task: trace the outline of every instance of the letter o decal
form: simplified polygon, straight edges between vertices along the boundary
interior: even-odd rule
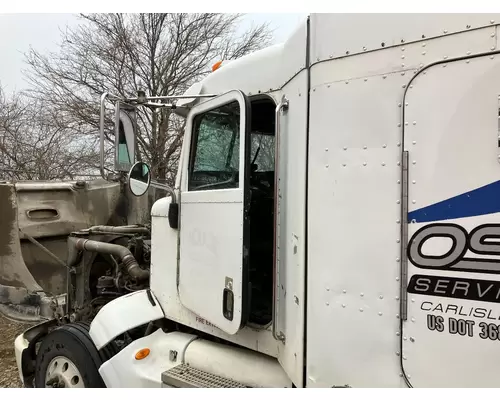
[[[446,268],[455,264],[464,256],[467,251],[467,231],[461,226],[453,224],[432,224],[424,227],[417,231],[410,241],[408,247],[408,256],[410,261],[416,266],[422,268]],[[447,237],[452,239],[453,243],[451,249],[445,254],[436,256],[426,255],[422,253],[422,247],[425,242],[434,237]]]

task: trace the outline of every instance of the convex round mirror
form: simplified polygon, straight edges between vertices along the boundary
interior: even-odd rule
[[[147,192],[150,185],[150,177],[151,179],[150,167],[146,163],[142,162],[136,162],[132,167],[128,175],[128,184],[131,192],[136,196],[142,196]]]

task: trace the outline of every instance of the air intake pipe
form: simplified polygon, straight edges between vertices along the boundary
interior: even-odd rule
[[[88,229],[88,231],[99,233],[114,233],[121,234],[132,233],[136,233],[149,234],[150,232],[148,228],[141,226],[134,225],[124,226],[104,226],[94,226]]]
[[[143,281],[148,279],[150,275],[148,271],[141,268],[132,254],[126,247],[119,245],[84,239],[77,239],[74,247],[78,250],[85,250],[103,254],[110,254],[119,258],[124,265],[129,275],[137,281]]]

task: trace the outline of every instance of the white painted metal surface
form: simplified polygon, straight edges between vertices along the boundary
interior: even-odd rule
[[[306,44],[307,38],[306,21],[304,20],[284,43],[275,45],[248,55],[227,64],[223,63],[221,67],[201,81],[202,87],[201,93],[212,93],[221,94],[227,91],[236,89],[241,90],[248,95],[252,95],[277,91],[302,70],[306,68]]]
[[[194,132],[194,118],[207,112],[233,102],[239,104],[239,137],[236,142],[239,167],[237,173],[239,177],[236,188],[218,188],[216,183],[213,189],[188,190],[189,178],[187,172],[181,184],[180,211],[180,248],[179,281],[178,288],[180,300],[184,306],[229,334],[234,334],[240,329],[244,316],[242,297],[248,281],[244,277],[244,256],[243,227],[245,201],[244,196],[244,188],[247,174],[245,170],[245,139],[248,119],[247,110],[247,99],[244,94],[238,91],[233,91],[203,103],[193,109],[188,117],[186,128],[187,132]],[[232,314],[229,318],[223,313],[224,291],[232,293],[234,300]],[[191,149],[191,143],[196,142],[191,135],[184,140],[186,148]],[[190,159],[186,157],[183,166],[184,171],[188,171]],[[203,292],[202,302],[200,296]]]
[[[165,316],[161,307],[154,295],[150,293],[151,298],[155,304],[152,304],[146,290],[134,292],[124,296],[117,298],[103,306],[91,323],[89,334],[98,350],[102,348],[112,340],[124,332],[152,321],[164,318]]]
[[[308,256],[307,385],[311,387],[344,386],[365,387],[406,386],[405,379],[416,386],[463,386],[462,376],[468,371],[468,382],[483,382],[488,378],[480,378],[463,364],[463,349],[449,343],[434,354],[436,348],[426,340],[417,347],[419,340],[414,330],[421,329],[422,314],[417,318],[409,314],[405,329],[412,329],[413,335],[401,330],[400,305],[402,218],[401,212],[402,188],[402,129],[421,129],[406,145],[410,153],[410,169],[413,161],[414,141],[419,144],[424,134],[435,141],[424,148],[417,162],[436,186],[422,189],[424,204],[431,204],[428,195],[435,201],[444,200],[443,192],[456,191],[457,187],[448,183],[450,174],[454,174],[462,187],[470,188],[469,177],[477,184],[489,176],[481,173],[486,167],[476,167],[485,153],[474,152],[475,145],[453,140],[445,140],[440,136],[442,130],[456,131],[460,123],[473,141],[472,134],[486,123],[493,126],[490,153],[497,153],[497,98],[489,100],[487,109],[494,117],[476,127],[468,117],[467,104],[451,85],[462,80],[462,71],[450,72],[450,64],[438,66],[449,79],[438,78],[421,93],[421,103],[416,105],[410,99],[417,87],[409,81],[423,66],[457,57],[493,51],[496,47],[496,26],[384,49],[316,64],[311,69],[311,94],[308,214]],[[486,106],[477,97],[487,83],[494,86],[485,96],[498,88],[493,73],[483,76],[482,83],[465,80],[463,89],[474,94],[479,106]],[[454,102],[459,102],[461,117],[450,113],[446,124],[431,130],[428,125],[440,120],[437,116]],[[322,43],[312,44],[311,49],[334,46],[340,42],[324,40],[325,32],[312,38]],[[394,28],[394,38],[398,34],[397,25],[387,24],[388,16],[372,17],[382,29]],[[460,18],[445,16],[441,20],[453,27]],[[330,16],[321,21],[324,29],[337,29],[339,25],[327,24]],[[470,158],[471,162],[461,163],[459,149]],[[452,370],[458,371],[454,376],[446,366],[455,353]],[[456,160],[447,168],[443,168],[448,157]],[[352,39],[346,27],[346,43]],[[487,56],[492,63],[499,56]],[[446,85],[437,91],[438,81]],[[453,171],[452,165],[459,166],[458,173]],[[419,118],[407,116],[415,111]],[[452,114],[456,119],[456,125],[450,121]],[[413,372],[406,370],[410,362]],[[442,365],[435,362],[439,355]],[[404,108],[405,120],[400,120]],[[418,360],[410,361],[418,353]],[[406,371],[400,370],[402,361]],[[408,89],[408,99],[403,98]],[[407,351],[414,348],[411,356]],[[410,190],[413,181],[410,175]],[[411,294],[408,300],[411,309]]]
[[[496,48],[496,24],[486,20],[484,29],[477,29],[480,23],[469,20],[472,28],[460,29],[464,16],[441,16],[454,34],[416,40],[417,23],[390,24],[399,17],[371,16],[381,32],[390,28],[391,38],[408,37],[404,44],[391,41],[394,46],[373,51],[354,51],[350,57],[336,57],[333,51],[331,61],[315,64],[317,56],[341,45],[358,46],[350,33],[358,24],[343,23],[345,33],[335,35],[340,40],[332,40],[331,31],[340,25],[331,23],[336,16],[319,15],[312,18],[311,55],[311,86],[308,194],[308,289],[306,385],[310,387],[353,386],[406,386],[402,371],[400,306],[402,214],[401,207],[402,114],[406,87],[418,70],[436,61],[489,52]],[[281,270],[277,327],[286,335],[285,346],[269,338],[269,332],[244,329],[229,338],[233,342],[278,357],[285,370],[295,383],[300,382],[300,348],[301,309],[294,302],[296,293],[300,303],[300,253],[305,250],[300,239],[294,241],[293,231],[301,232],[300,177],[306,162],[300,147],[300,118],[292,108],[303,95],[298,76],[295,91],[290,91],[293,81],[281,91],[272,93],[276,100],[284,93],[290,100],[290,109],[282,122],[283,131],[288,131],[282,150],[287,164],[283,166],[281,207],[288,207],[280,224],[280,251],[287,259]],[[218,71],[202,83],[205,92],[216,92],[243,87],[246,94],[252,92],[260,81],[244,79],[246,68],[252,64],[253,56],[248,56],[240,65],[237,61]],[[171,318],[221,337],[229,336],[182,308],[172,288],[158,296]],[[161,270],[160,261],[172,257],[164,246],[153,258],[153,275],[160,276],[166,288],[174,271]],[[165,221],[153,219],[153,229],[163,230],[172,244],[176,242],[175,234],[166,233]],[[378,34],[362,36],[375,43]],[[261,53],[271,60],[274,49]],[[257,347],[252,342],[252,337],[257,338]]]
[[[18,370],[19,377],[21,382],[24,384],[23,370],[22,365],[22,354],[24,350],[28,348],[29,344],[28,340],[24,337],[24,333],[19,335],[15,338],[14,344],[14,348],[16,361],[16,365]]]
[[[274,340],[268,328],[240,327],[229,324],[220,330],[222,298],[210,289],[219,285],[222,292],[220,261],[239,252],[240,197],[236,189],[223,195],[206,192],[202,198],[181,193],[181,236],[196,228],[216,237],[217,249],[224,247],[224,255],[193,251],[182,236],[179,267],[178,232],[169,227],[167,217],[169,198],[158,201],[152,209],[152,258],[151,287],[169,319],[278,359],[291,382],[309,387],[353,386],[358,387],[455,386],[493,386],[496,369],[490,356],[495,354],[494,328],[488,328],[487,337],[453,335],[428,330],[426,314],[440,315],[440,311],[421,310],[423,301],[437,302],[438,296],[408,295],[408,321],[401,322],[401,288],[405,218],[402,212],[402,159],[403,145],[410,151],[410,213],[497,180],[498,128],[499,56],[492,54],[483,59],[451,63],[449,59],[496,51],[497,17],[475,15],[444,15],[424,21],[421,16],[361,16],[362,25],[356,16],[318,15],[311,18],[311,80],[310,104],[307,110],[306,71],[298,75],[279,91],[271,91],[275,100],[286,94],[291,106],[281,121],[284,134],[280,182],[280,265],[277,327],[285,336],[285,343]],[[294,66],[295,54],[305,54],[305,32],[300,29],[284,47],[277,46],[223,66],[201,83],[203,92],[220,93],[236,88],[247,94],[283,86]],[[486,217],[450,220],[461,223],[467,230],[499,216],[493,213]],[[431,255],[451,246],[439,239],[423,249]],[[208,356],[193,343],[193,362],[208,365]],[[224,356],[214,352],[213,371],[230,373],[223,365]],[[184,143],[181,173],[187,168],[189,133]],[[496,280],[478,273],[461,274],[469,279]],[[309,114],[309,144],[305,140],[306,110]],[[178,176],[177,185],[185,192],[185,174]],[[452,276],[445,271],[424,271],[428,275]],[[426,66],[444,59],[448,62],[419,72]],[[454,300],[445,304],[466,305],[470,300]],[[307,349],[305,363],[305,383],[302,378],[305,345]],[[410,276],[423,273],[410,265]],[[241,365],[233,374],[246,373],[246,367]],[[286,73],[278,66],[293,65]],[[415,232],[416,224],[410,224],[410,235]],[[220,205],[229,200],[238,206]],[[307,253],[307,300],[305,292]],[[476,317],[475,330],[483,318]],[[304,200],[307,180],[307,208]],[[307,344],[302,334],[307,328]],[[480,292],[494,291],[486,286]],[[341,56],[349,48],[349,57]]]
[[[239,382],[251,387],[265,387],[278,388],[291,387],[292,383],[290,379],[275,359],[257,352],[215,343],[207,340],[199,339],[190,344],[185,353],[185,362],[193,367],[209,373]]]
[[[500,85],[500,57],[496,55],[458,61],[434,66],[419,74],[413,81],[405,97],[405,147],[409,152],[409,203],[408,318],[403,324],[403,367],[412,385],[418,387],[497,387],[499,370],[495,360],[500,356],[499,335],[500,306],[498,302],[500,283],[500,261],[497,241],[500,234],[500,221],[498,143],[498,125]],[[424,241],[422,228],[436,236]],[[474,231],[487,236],[473,235]],[[485,230],[477,230],[486,224]]]
[[[311,14],[311,64],[321,61],[360,54],[393,46],[404,46],[410,43],[427,41],[437,38],[447,37],[460,32],[469,32],[475,29],[500,23],[500,15],[496,14],[409,14]],[[444,52],[445,47],[440,46]]]
[[[152,248],[156,250],[152,251],[151,266],[151,288],[165,313],[169,319],[236,344],[274,357],[278,357],[278,344],[273,338],[269,327],[257,329],[253,327],[244,327],[236,335],[231,335],[219,329],[204,318],[200,317],[182,305],[177,289],[177,257],[178,231],[170,228],[167,216],[171,198],[164,198],[156,201],[152,209]]]
[[[177,332],[165,333],[160,329],[145,337],[139,339],[133,342],[111,359],[102,364],[99,370],[101,377],[108,388],[161,388],[161,374],[168,369],[180,364],[184,362],[186,349],[197,337],[193,335]],[[147,357],[141,360],[136,360],[135,355],[138,351],[147,348],[151,351]]]
[[[401,196],[401,129],[399,123],[401,109],[397,106],[404,92],[403,86],[410,78],[399,74],[391,74],[386,77],[380,76],[368,80],[360,79],[347,82],[325,83],[311,92],[308,192],[308,254],[307,385],[311,387],[330,387],[335,386],[370,387],[401,386],[403,382],[399,375],[399,292]],[[334,60],[329,67],[336,68]]]
[[[306,185],[307,123],[307,116],[308,112],[307,101],[308,82],[307,71],[303,71],[285,86],[282,93],[289,101],[289,108],[281,117],[280,159],[279,176],[280,187],[279,204],[279,223],[277,281],[277,319],[276,323],[277,333],[284,334],[284,343],[279,341],[279,353],[278,360],[295,384],[299,387],[303,385],[305,317],[305,269],[306,231],[305,205]]]
[[[333,64],[329,62],[316,63],[312,66],[311,83],[312,88],[322,84],[348,81],[362,79],[368,81],[392,74],[402,74],[409,80],[417,71],[436,61],[486,53],[496,48],[497,41],[496,34],[497,26],[489,26],[483,29],[469,31],[441,37],[437,39],[410,43],[355,55],[336,59]]]

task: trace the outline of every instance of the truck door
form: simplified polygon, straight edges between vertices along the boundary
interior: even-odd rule
[[[410,384],[415,387],[497,387],[500,373],[500,224],[500,147],[499,131],[500,59],[498,55],[480,57],[440,63],[420,71],[408,87],[404,101],[404,145],[407,170],[402,181],[407,187],[408,222],[407,227],[408,242],[405,250],[407,266],[403,263],[403,279],[407,271],[407,291],[403,291],[402,324],[402,366]]]
[[[183,173],[181,181],[180,212],[180,252],[178,289],[181,302],[185,307],[229,334],[235,334],[246,322],[248,307],[248,217],[248,172],[244,166],[247,158],[250,116],[250,105],[245,95],[239,91],[232,91],[194,107],[187,118],[186,137],[189,154],[183,161]]]

